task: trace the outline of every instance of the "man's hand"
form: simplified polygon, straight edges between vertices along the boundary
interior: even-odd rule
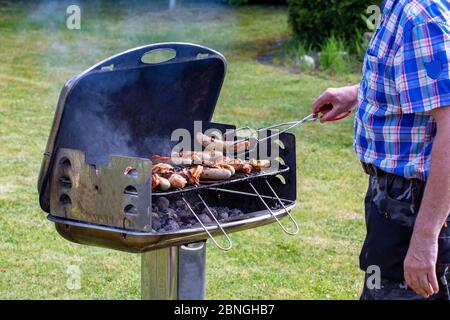
[[[332,105],[333,109],[325,114],[321,119],[321,122],[326,122],[331,120],[353,109],[357,102],[358,91],[359,85],[346,87],[338,88],[330,88],[320,95],[313,104],[312,110],[314,114],[319,114],[324,106],[328,105]]]
[[[421,235],[414,233],[410,245],[407,256],[404,262],[404,274],[407,285],[425,298],[431,297],[430,296],[439,292],[439,287],[436,272],[436,266],[438,251],[437,237],[433,236]]]
[[[433,143],[432,153],[431,158],[430,173],[425,190],[419,213],[416,220],[414,231],[406,258],[404,262],[404,272],[407,285],[417,293],[426,298],[439,291],[438,281],[436,274],[436,265],[438,253],[438,238],[441,230],[450,212],[450,167],[447,162],[450,157],[450,107],[444,107],[431,111],[437,125],[437,133]]]

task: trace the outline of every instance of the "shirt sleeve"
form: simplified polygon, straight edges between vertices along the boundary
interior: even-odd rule
[[[450,106],[450,71],[449,67],[450,57],[450,25],[446,22],[433,22],[414,26],[408,31],[405,30],[403,42],[394,59],[395,81],[396,89],[400,97],[401,107],[403,113],[415,113],[426,112],[434,109],[440,107]]]

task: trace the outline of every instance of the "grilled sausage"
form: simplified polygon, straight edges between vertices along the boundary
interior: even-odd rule
[[[170,189],[171,185],[168,179],[162,177],[158,177],[159,181],[159,185],[158,188],[163,191],[166,191]]]
[[[201,179],[208,180],[226,180],[230,178],[232,174],[229,170],[221,168],[213,168],[205,167],[201,175]]]

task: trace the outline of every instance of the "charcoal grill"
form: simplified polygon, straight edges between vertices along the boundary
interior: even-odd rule
[[[67,82],[61,92],[40,173],[38,184],[40,205],[61,236],[72,242],[142,254],[142,298],[204,299],[205,277],[205,242],[209,237],[221,250],[230,250],[232,245],[228,234],[276,222],[290,235],[298,233],[298,225],[289,213],[296,203],[295,136],[286,132],[264,142],[265,158],[277,165],[265,170],[247,175],[239,174],[228,180],[188,187],[181,190],[151,191],[151,156],[158,154],[169,154],[177,141],[170,138],[175,130],[183,129],[195,136],[197,123],[201,123],[201,132],[214,128],[222,132],[236,129],[234,125],[211,122],[226,71],[226,61],[223,55],[206,47],[184,43],[160,43],[132,49],[109,58],[93,66]],[[172,201],[181,200],[198,222],[195,226],[174,231],[156,231],[152,229],[152,205],[159,197],[166,197]],[[203,223],[195,209],[198,203],[211,213],[211,206],[226,206],[241,210],[245,215],[220,221],[211,214],[212,223]],[[292,220],[293,228],[286,228],[280,219],[287,216]],[[161,56],[161,52],[170,55],[162,60],[147,61],[146,57]],[[130,174],[123,174],[126,167],[134,168]],[[224,244],[215,237],[223,234]]]

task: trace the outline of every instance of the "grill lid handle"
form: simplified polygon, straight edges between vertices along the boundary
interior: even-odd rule
[[[148,65],[149,64],[156,64],[175,63],[193,60],[200,60],[212,56],[218,57],[226,66],[226,61],[222,54],[204,46],[180,42],[167,42],[165,43],[160,43],[147,45],[136,48],[120,53],[100,62],[91,68],[85,71],[85,73],[89,72],[93,70],[100,71],[107,70],[113,70],[119,68],[130,68]],[[163,59],[159,61],[146,61],[145,56],[155,54],[155,56],[159,53],[165,53],[169,53],[166,59]]]

